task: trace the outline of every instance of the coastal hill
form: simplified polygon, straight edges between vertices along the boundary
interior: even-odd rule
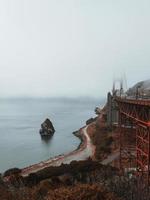
[[[129,90],[127,92],[128,96],[134,96],[137,92],[138,89],[138,94],[141,96],[150,96],[150,78],[149,80],[141,81],[135,84],[133,87],[129,88]]]
[[[59,166],[47,166],[40,170],[33,172],[26,176],[22,176],[22,174],[18,171],[17,173],[13,173],[9,176],[0,176],[0,199],[4,200],[24,200],[28,199],[33,200],[85,200],[96,200],[100,199],[107,200],[121,200],[123,199],[119,197],[123,197],[125,192],[126,196],[123,200],[128,200],[129,195],[131,194],[134,187],[133,180],[130,180],[127,177],[121,176],[117,168],[109,165],[109,162],[102,164],[102,161],[109,161],[108,157],[113,151],[115,147],[115,139],[113,136],[111,131],[107,128],[106,123],[106,107],[104,107],[99,115],[87,125],[87,132],[92,141],[92,142],[95,147],[94,154],[89,159],[80,161],[73,160],[69,165],[64,163]],[[126,188],[128,187],[130,181],[130,188]]]
[[[117,126],[113,130],[107,126],[107,104],[101,109],[99,111],[94,119],[87,120],[86,125],[78,130],[75,135],[81,136],[81,144],[75,155],[76,155],[75,159],[68,163],[62,162],[60,159],[69,159],[65,154],[62,158],[61,154],[59,160],[54,158],[55,163],[62,163],[59,165],[48,165],[47,160],[44,164],[44,161],[38,164],[39,169],[30,168],[34,170],[25,171],[29,169],[27,168],[16,171],[10,174],[5,174],[0,176],[0,199],[4,200],[24,200],[28,199],[33,200],[85,200],[94,200],[137,200],[139,193],[135,192],[137,189],[136,175],[133,171],[132,177],[130,173],[122,174],[118,167],[120,162],[118,149],[120,142]],[[141,81],[128,90],[128,95],[134,96],[138,89],[141,94],[146,96],[150,95],[150,80],[145,81]],[[86,149],[89,153],[89,148],[84,148],[92,144],[92,153],[87,159],[79,160],[76,158]],[[134,143],[132,139],[130,135],[130,144]],[[146,192],[144,199],[148,199]]]

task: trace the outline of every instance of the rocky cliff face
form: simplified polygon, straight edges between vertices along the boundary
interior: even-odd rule
[[[40,133],[42,136],[46,135],[50,135],[54,134],[55,130],[53,125],[51,121],[47,118],[41,125]]]

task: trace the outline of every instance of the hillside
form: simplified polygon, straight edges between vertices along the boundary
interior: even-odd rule
[[[129,88],[129,90],[127,92],[128,96],[135,96],[137,93],[137,91],[139,95],[142,96],[150,96],[150,80],[144,80],[146,81],[141,81],[135,84],[133,87]]]

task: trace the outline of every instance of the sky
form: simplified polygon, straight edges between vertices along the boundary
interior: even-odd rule
[[[84,96],[99,97],[106,96],[107,91],[112,89],[112,83],[114,78],[119,78],[126,75],[127,82],[127,86],[130,87],[139,81],[149,79],[150,75],[150,2],[149,0],[53,0],[0,0],[0,97],[55,97],[59,96],[70,97]]]

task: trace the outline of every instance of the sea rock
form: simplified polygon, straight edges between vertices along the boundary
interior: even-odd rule
[[[40,134],[43,136],[49,135],[53,135],[55,131],[54,127],[51,121],[49,121],[51,120],[47,118],[41,125]]]

